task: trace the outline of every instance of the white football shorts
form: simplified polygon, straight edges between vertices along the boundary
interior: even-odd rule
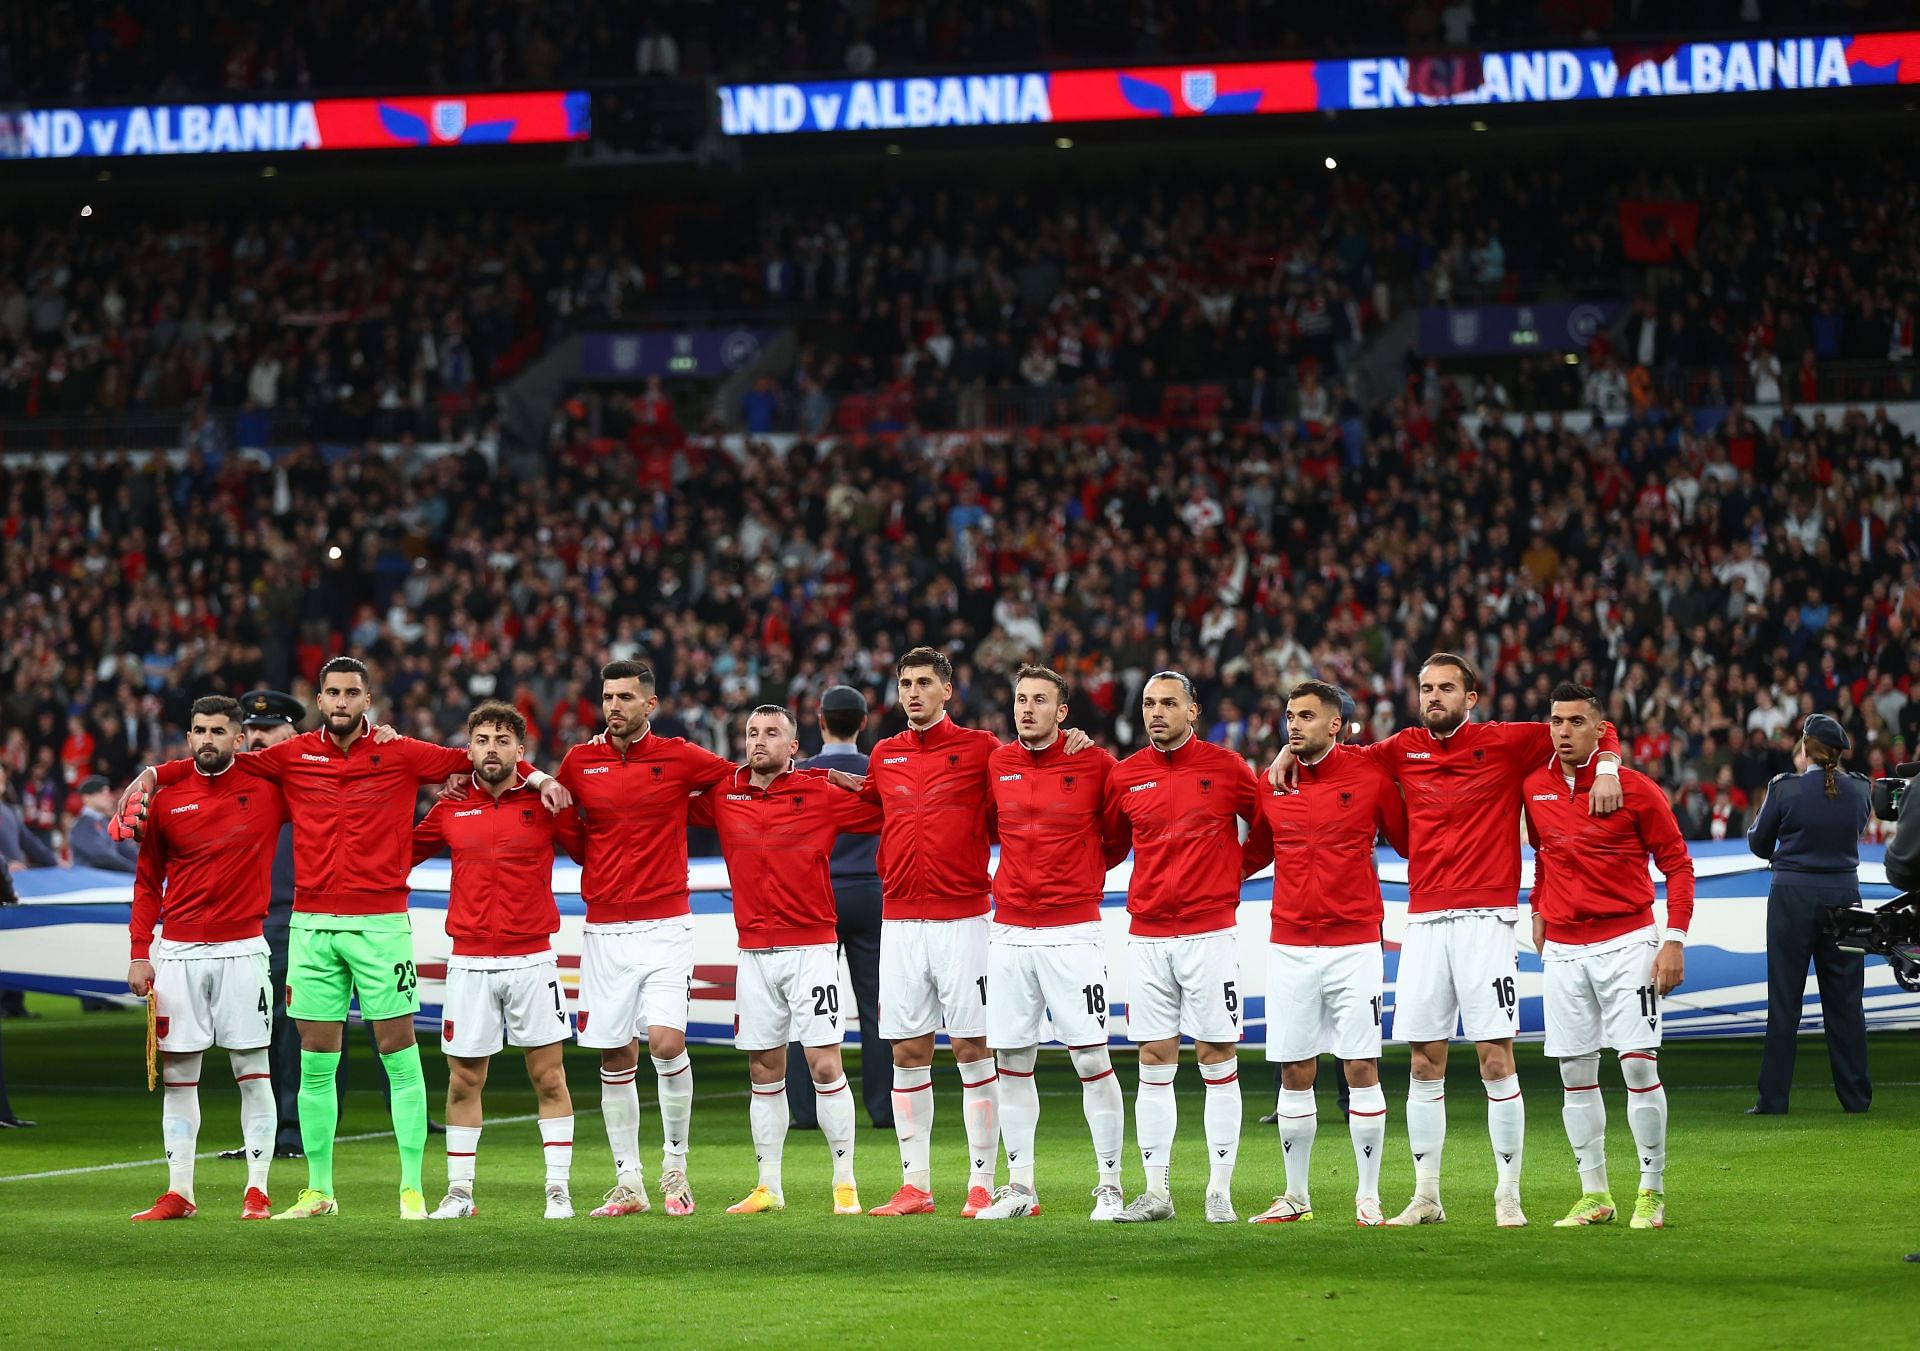
[[[883,920],[879,971],[880,1035],[890,1041],[906,1040],[938,1031],[943,1024],[949,1035],[976,1038],[985,1036],[990,917],[982,915],[953,920]]]
[[[1514,921],[1495,911],[1464,911],[1438,918],[1407,924],[1397,974],[1393,1024],[1394,1040],[1413,1043],[1450,1040],[1463,1031],[1465,1039],[1477,1042],[1514,1038],[1518,1024],[1517,962]]]
[[[652,1025],[684,1031],[687,1025],[694,960],[694,927],[691,915],[660,919],[587,926],[584,932],[577,1013],[578,1041],[584,1048],[607,1049],[623,1048]]]
[[[1266,1058],[1271,1062],[1290,1063],[1311,1060],[1328,1052],[1343,1060],[1376,1060],[1380,1055],[1384,975],[1382,948],[1378,942],[1324,947],[1269,944],[1265,1001],[1267,1024]]]
[[[736,1047],[741,1050],[760,1051],[783,1048],[795,1040],[807,1048],[838,1045],[846,1029],[841,1017],[838,951],[833,943],[798,947],[740,950],[736,981]]]
[[[1237,1044],[1241,1035],[1237,932],[1226,930],[1208,934],[1165,938],[1132,936],[1128,938],[1129,973],[1126,1003],[1129,1038],[1138,1044],[1187,1036],[1198,1042]]]

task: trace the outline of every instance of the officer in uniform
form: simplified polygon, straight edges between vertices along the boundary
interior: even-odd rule
[[[1776,776],[1747,834],[1750,851],[1773,864],[1767,907],[1768,1015],[1756,1105],[1748,1109],[1750,1116],[1787,1113],[1809,958],[1815,969],[1836,1095],[1847,1112],[1865,1112],[1872,1103],[1863,1008],[1864,957],[1840,951],[1822,929],[1826,911],[1859,905],[1858,840],[1871,814],[1868,780],[1838,768],[1851,743],[1843,725],[1825,714],[1808,717],[1795,760],[1802,770]]]
[[[830,859],[830,872],[836,905],[839,943],[846,956],[860,1027],[861,1049],[861,1095],[875,1127],[892,1128],[892,1059],[890,1045],[879,1035],[878,996],[882,900],[876,862],[878,836],[843,834],[836,841]],[[807,768],[836,769],[863,777],[868,771],[868,756],[858,749],[857,739],[867,719],[867,699],[855,688],[841,684],[825,690],[820,699],[818,720],[823,739],[822,750],[807,762]],[[788,1099],[794,1124],[804,1128],[816,1128],[815,1098],[804,1052],[790,1047]]]

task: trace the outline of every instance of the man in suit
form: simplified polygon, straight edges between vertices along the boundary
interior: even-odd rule
[[[836,905],[838,940],[846,956],[859,1019],[861,1046],[861,1095],[875,1127],[893,1126],[891,1046],[879,1035],[878,996],[881,922],[881,891],[876,864],[877,837],[873,835],[841,835],[832,850],[830,870]],[[865,776],[869,761],[856,745],[867,718],[866,696],[847,685],[828,688],[820,698],[818,720],[823,740],[822,750],[808,762],[808,767]],[[795,1126],[816,1128],[813,1093],[804,1052],[789,1049],[789,1099]]]
[[[132,840],[115,841],[109,838],[107,827],[115,808],[115,794],[108,779],[95,773],[82,780],[78,790],[84,807],[71,828],[70,841],[74,865],[131,874],[137,869],[138,844]]]

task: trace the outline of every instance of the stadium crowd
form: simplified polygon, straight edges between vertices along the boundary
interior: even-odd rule
[[[847,679],[887,710],[893,656],[923,641],[955,652],[961,720],[1009,734],[1006,674],[1026,658],[1044,659],[1076,680],[1075,721],[1109,744],[1138,744],[1136,693],[1146,672],[1176,666],[1195,677],[1210,737],[1262,762],[1278,746],[1283,691],[1309,674],[1337,680],[1360,697],[1368,740],[1406,720],[1413,665],[1431,647],[1463,651],[1485,670],[1484,714],[1536,718],[1550,683],[1568,674],[1604,691],[1634,763],[1668,785],[1692,834],[1733,833],[1786,757],[1801,716],[1828,710],[1852,732],[1855,769],[1880,774],[1920,739],[1920,509],[1913,442],[1882,414],[1782,419],[1765,432],[1739,409],[1704,436],[1682,419],[1585,434],[1551,422],[1520,433],[1469,424],[1409,394],[1307,439],[1224,422],[1205,434],[1142,424],[1069,433],[802,440],[782,454],[753,441],[743,461],[697,437],[662,457],[569,446],[540,483],[503,482],[477,451],[432,460],[294,452],[267,469],[251,457],[192,455],[180,466],[93,461],[0,470],[7,609],[0,617],[0,755],[27,828],[54,842],[90,773],[121,784],[136,765],[178,746],[185,707],[195,695],[267,685],[303,693],[327,654],[353,650],[374,663],[384,716],[433,741],[454,737],[475,700],[506,697],[522,709],[548,759],[596,726],[591,674],[603,656],[647,658],[659,671],[663,727],[732,754],[733,724],[756,703],[807,707],[828,684]]]
[[[1389,34],[1413,49],[1594,40],[1666,32],[1813,31],[1826,24],[1852,32],[1910,18],[1904,6],[1884,0],[1769,0],[1765,5],[1719,0],[1364,0],[1340,6],[1301,6],[1277,0],[1131,0],[1120,9],[1099,0],[1005,0],[983,4],[850,0],[810,7],[788,0],[661,0],[629,10],[587,0],[531,5],[518,0],[434,0],[373,6],[330,0],[275,7],[252,0],[196,0],[188,5],[118,0],[110,5],[51,4],[15,7],[0,15],[0,99],[103,98],[133,94],[158,98],[389,86],[485,88],[621,78],[716,74],[746,78],[1015,62],[1144,61],[1377,48]]]

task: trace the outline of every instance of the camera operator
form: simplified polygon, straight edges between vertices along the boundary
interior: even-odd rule
[[[1871,1102],[1863,1005],[1864,957],[1841,951],[1822,929],[1826,911],[1859,905],[1858,840],[1869,816],[1870,792],[1866,779],[1838,768],[1851,743],[1841,723],[1824,714],[1808,716],[1795,757],[1800,772],[1777,775],[1747,835],[1752,853],[1773,863],[1767,908],[1768,1014],[1757,1101],[1749,1115],[1774,1115],[1787,1113],[1809,957],[1815,968],[1836,1095],[1847,1112],[1866,1112]]]

